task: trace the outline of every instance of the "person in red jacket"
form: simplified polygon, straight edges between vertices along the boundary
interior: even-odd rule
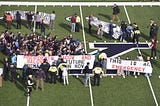
[[[12,17],[10,13],[6,13],[5,15],[6,19],[6,23],[7,29],[11,29],[11,27]]]
[[[154,56],[154,59],[157,59],[156,55],[156,51],[157,41],[156,39],[152,39],[152,41],[151,48],[152,46],[151,51],[151,58],[152,60]]]

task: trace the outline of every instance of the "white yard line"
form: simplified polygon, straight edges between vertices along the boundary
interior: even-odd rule
[[[89,76],[89,84],[90,96],[91,102],[91,106],[94,106],[93,99],[92,90],[90,78]]]
[[[30,96],[27,96],[27,106],[29,106]]]
[[[153,96],[156,106],[158,106],[158,103],[153,89],[152,86],[151,82],[149,77],[147,77],[148,82]]]
[[[86,53],[87,53],[86,42],[85,34],[84,29],[84,23],[83,18],[81,5],[79,6],[80,10],[81,20],[82,26],[82,30],[84,42],[84,48]]]
[[[154,91],[149,77],[147,77],[148,82],[153,96],[156,106],[158,106],[158,104]],[[124,5],[124,9],[128,20],[129,24],[131,23],[127,10],[125,6]],[[138,49],[139,54],[141,54],[141,51]],[[137,46],[138,48],[138,45]]]
[[[131,22],[127,11],[125,6],[124,4],[124,9],[129,23],[130,25]]]

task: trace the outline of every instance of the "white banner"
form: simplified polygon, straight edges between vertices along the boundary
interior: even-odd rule
[[[12,11],[6,11],[6,12],[11,14],[14,20],[16,17],[16,15],[17,11],[19,11],[19,12],[21,15],[21,19],[23,20],[27,20],[26,12],[27,13],[30,11],[26,11],[18,10],[14,10]],[[40,17],[41,15],[41,21],[43,19],[45,24],[49,24],[50,22],[50,14],[41,12],[39,12]],[[34,13],[35,12],[31,12],[33,15]],[[33,16],[33,21],[34,19],[34,15]]]
[[[109,26],[111,23],[100,20],[96,17],[93,17],[93,21],[91,21],[91,24],[97,27],[101,24],[102,26],[102,30],[108,34],[109,34],[109,29],[110,31]],[[118,39],[121,33],[121,28],[115,24],[113,24],[113,33],[112,37],[115,39]],[[88,18],[90,17],[86,17],[86,20],[90,19]]]
[[[66,55],[63,55],[62,58],[67,62],[69,69],[83,69],[87,63],[88,62],[90,63],[90,67],[88,68],[92,69],[93,67],[94,62],[95,58],[95,56],[93,55],[68,55],[70,56]],[[46,57],[42,56],[30,56],[18,55],[17,58],[17,68],[22,68],[24,65],[26,63],[32,67],[35,68],[40,65],[43,61],[44,58],[47,58],[47,60],[51,65],[54,61],[55,63],[58,59],[58,56],[50,56]]]
[[[116,58],[107,58],[107,69],[115,69],[122,70],[133,71],[143,73],[152,73],[152,67],[150,61],[145,62],[143,61],[126,60],[123,60]]]

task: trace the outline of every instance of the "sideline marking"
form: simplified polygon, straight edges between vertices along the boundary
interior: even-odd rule
[[[125,6],[124,4],[124,9],[129,23],[130,25],[131,22],[127,11]]]
[[[30,96],[28,96],[27,99],[27,106],[29,106]]]
[[[94,106],[93,100],[92,89],[91,85],[90,76],[89,77],[89,86],[90,94],[91,102],[91,106]]]
[[[86,45],[86,41],[84,29],[84,23],[83,18],[81,5],[79,6],[80,10],[81,19],[82,27],[82,31],[83,35],[84,43],[85,52],[87,53]]]
[[[148,82],[153,96],[156,106],[158,106],[158,103],[153,89],[152,86],[151,82],[149,77],[147,77]]]

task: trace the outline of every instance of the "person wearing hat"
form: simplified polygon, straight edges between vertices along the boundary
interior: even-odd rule
[[[63,64],[62,67],[63,65],[62,69],[62,73],[64,85],[68,85],[69,84],[68,77],[68,71],[67,64]]]
[[[140,31],[137,24],[135,23],[133,23],[133,43],[137,42],[136,43],[138,44],[139,43]]]
[[[26,96],[30,96],[31,92],[32,92],[32,87],[34,83],[33,84],[33,79],[32,75],[29,75],[27,79],[27,91]]]
[[[84,69],[83,71],[85,75],[85,79],[84,84],[86,88],[88,85],[88,83],[90,75],[89,64],[91,63],[87,62],[87,64]]]
[[[56,75],[58,71],[58,70],[55,64],[56,63],[52,63],[51,68],[50,66],[49,70],[51,77],[51,83],[57,84],[56,83],[56,78],[57,80]]]
[[[103,71],[100,64],[96,64],[98,65],[92,70],[94,73],[94,83],[93,84],[95,87],[96,83],[97,81],[97,86],[101,85],[100,84],[100,75],[103,74]]]

